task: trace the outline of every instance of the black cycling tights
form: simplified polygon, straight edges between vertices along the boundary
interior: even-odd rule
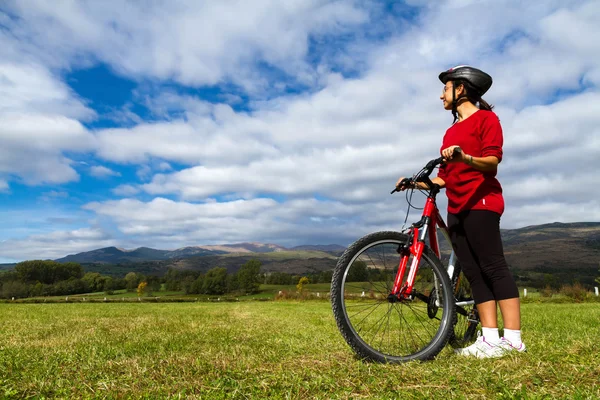
[[[493,300],[497,301],[519,297],[519,292],[513,277],[509,270],[504,255],[499,226],[500,214],[485,210],[469,210],[456,214],[448,213],[448,226],[452,243],[462,269],[471,286],[475,303],[478,304]]]

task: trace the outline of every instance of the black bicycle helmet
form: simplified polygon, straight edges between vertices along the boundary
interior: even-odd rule
[[[480,99],[489,89],[492,85],[492,77],[486,73],[478,69],[465,65],[459,65],[441,73],[439,76],[440,81],[445,84],[449,81],[453,81],[457,80],[467,82],[472,89],[470,92],[476,100]],[[455,93],[455,89],[453,86],[452,95],[453,99],[452,104],[452,113],[454,117],[454,123],[458,120],[457,105],[459,99],[467,96],[463,94],[457,98]],[[473,93],[474,90],[477,93]]]
[[[465,65],[461,65],[449,69],[449,70],[440,73],[439,78],[442,83],[446,84],[447,81],[453,81],[458,79],[467,81],[478,91],[477,95],[482,96],[489,90],[492,85],[492,77],[488,74],[478,69]]]

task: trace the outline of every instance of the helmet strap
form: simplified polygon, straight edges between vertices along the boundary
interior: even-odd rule
[[[457,109],[458,101],[463,98],[468,98],[466,94],[461,95],[457,99],[455,90],[456,86],[455,87],[455,82],[453,82],[452,95],[453,98],[452,103],[452,113],[454,118],[453,123],[453,124],[457,122],[458,118],[458,114]]]
[[[453,124],[457,122],[458,118],[457,107],[457,103],[458,99],[456,99],[455,86],[453,81],[452,84],[452,114],[454,118],[453,123]]]

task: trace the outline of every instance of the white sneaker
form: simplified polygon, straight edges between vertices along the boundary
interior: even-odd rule
[[[462,356],[474,356],[478,358],[494,358],[503,356],[505,354],[505,350],[497,344],[493,344],[486,341],[484,336],[481,336],[478,331],[478,337],[476,341],[471,345],[465,348],[455,350],[455,353]]]
[[[524,352],[526,351],[526,347],[524,343],[522,341],[518,346],[514,346],[509,340],[503,337],[502,337],[498,346],[502,348],[505,352],[509,353],[510,352]]]

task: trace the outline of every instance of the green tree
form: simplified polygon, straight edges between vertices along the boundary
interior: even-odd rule
[[[87,286],[82,279],[78,279],[73,277],[71,279],[65,280],[60,281],[50,287],[50,289],[54,295],[66,295],[84,293],[87,291]]]
[[[114,292],[114,282],[112,277],[107,277],[109,276],[105,277],[103,284],[103,289],[106,295],[112,295]]]
[[[203,289],[204,281],[204,275],[199,275],[192,283],[188,285],[189,287],[187,293],[194,294],[198,294],[202,293]]]
[[[140,282],[137,288],[137,293],[138,297],[142,297],[141,296],[146,293],[147,282]]]
[[[227,279],[227,292],[231,293],[240,290],[239,279],[238,274],[228,274]]]
[[[23,282],[17,281],[11,281],[7,282],[4,282],[0,291],[0,297],[8,299],[15,298],[25,298],[29,296],[29,288],[27,284]]]
[[[126,283],[126,287],[128,291],[132,291],[136,289],[138,286],[139,282],[138,275],[134,272],[130,272],[126,274],[125,279]]]
[[[99,273],[95,272],[88,272],[82,278],[83,282],[87,285],[89,291],[94,292],[99,292],[104,290],[104,282],[105,278]]]
[[[294,281],[294,277],[290,274],[285,273],[281,272],[273,272],[269,274],[268,274],[265,279],[266,284],[279,285],[291,285],[298,280]]]
[[[150,275],[146,277],[146,281],[148,285],[149,293],[151,294],[155,292],[159,292],[161,289],[162,285],[161,280],[158,276]]]
[[[40,282],[46,284],[52,284],[72,278],[80,279],[83,275],[83,269],[80,264],[71,262],[67,263],[60,263],[50,260],[31,260],[18,263],[15,267],[16,274],[21,282]]]
[[[204,277],[202,292],[203,293],[211,295],[216,294],[222,294],[226,293],[227,285],[227,272],[226,268],[216,267],[209,270]]]
[[[197,294],[202,293],[203,279],[203,275],[198,276],[195,280],[192,275],[186,275],[181,284],[181,288],[185,294]],[[200,283],[195,283],[198,281]]]
[[[362,282],[368,280],[368,272],[366,263],[362,261],[355,261],[350,268],[348,272],[347,281],[350,282]]]
[[[260,269],[262,265],[260,261],[256,259],[252,259],[245,264],[241,267],[237,274],[237,278],[239,289],[246,293],[257,293],[260,285]]]
[[[296,286],[298,293],[302,293],[304,286],[305,285],[310,283],[308,277],[304,277],[300,278],[298,283]]]

